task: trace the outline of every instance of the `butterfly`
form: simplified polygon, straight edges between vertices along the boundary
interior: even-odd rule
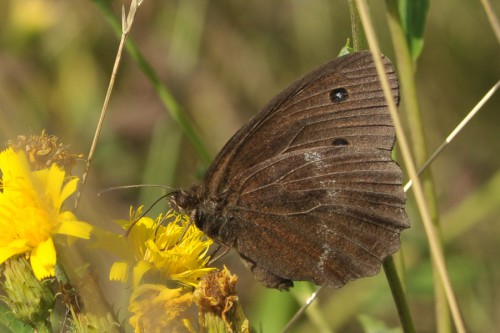
[[[172,206],[189,214],[197,227],[216,242],[235,249],[257,280],[267,287],[285,290],[293,286],[293,280],[306,280],[322,286],[340,287],[351,280],[374,275],[379,271],[382,261],[400,248],[400,231],[411,226],[404,208],[406,199],[402,186],[403,175],[399,165],[390,157],[395,141],[395,132],[371,54],[368,50],[342,56],[327,63],[300,78],[275,97],[230,139],[213,161],[200,184],[171,193],[170,200]],[[389,60],[382,56],[394,100],[399,103],[399,89],[396,74]]]

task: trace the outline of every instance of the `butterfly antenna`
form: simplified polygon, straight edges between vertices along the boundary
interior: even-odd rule
[[[163,223],[166,219],[167,217],[166,215],[161,219],[162,220],[158,222],[155,232],[154,239],[156,240],[157,235],[159,228]],[[162,249],[163,250],[166,248]]]
[[[127,236],[129,232],[132,227],[136,224],[138,220],[146,215],[158,202],[164,198],[169,196],[177,192],[177,189],[176,191],[170,192],[156,200],[150,208],[145,212],[135,221],[132,224],[128,229],[126,233]],[[176,247],[180,243],[186,234],[188,229],[191,225],[192,224],[192,220],[190,217],[189,222],[185,228],[184,228],[183,232],[179,238],[176,243]],[[157,235],[157,233],[160,225],[166,220],[166,216],[164,216],[162,220],[158,223],[158,227],[155,231],[155,238]]]
[[[153,209],[155,205],[165,198],[171,195],[172,192],[170,192],[160,197],[143,213],[137,219],[133,221],[129,227],[127,229],[125,233],[125,237],[129,237],[128,236],[131,231],[131,230],[139,220],[143,218],[149,212]]]
[[[173,188],[168,186],[155,184],[132,184],[134,185],[129,185],[115,186],[107,188],[101,191],[96,195],[100,196],[102,194],[113,191],[118,190],[134,188],[145,187],[153,187],[171,190],[176,190]]]

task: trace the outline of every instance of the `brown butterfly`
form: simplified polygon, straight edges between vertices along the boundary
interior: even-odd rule
[[[293,280],[307,280],[323,286],[340,287],[350,280],[376,274],[385,258],[399,249],[401,230],[409,227],[409,221],[404,209],[405,197],[402,186],[402,170],[390,157],[395,140],[395,132],[371,54],[365,51],[342,56],[325,64],[296,81],[278,95],[233,136],[213,161],[201,184],[171,194],[170,200],[173,207],[189,213],[196,226],[218,243],[235,248],[256,278],[266,286],[283,290],[293,286]],[[395,101],[399,102],[399,90],[396,75],[390,61],[382,56]]]

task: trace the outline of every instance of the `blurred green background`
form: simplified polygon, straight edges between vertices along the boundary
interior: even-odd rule
[[[239,127],[291,81],[322,63],[335,57],[350,35],[349,9],[346,1],[308,0],[243,1],[208,1],[204,0],[146,1],[138,11],[131,37],[192,122],[212,157]],[[5,0],[0,3],[0,141],[5,142],[21,134],[38,134],[44,128],[72,147],[73,152],[88,153],[118,47],[118,39],[96,1]],[[500,152],[500,98],[498,93],[433,165],[449,270],[469,332],[500,332]],[[127,218],[129,205],[150,204],[162,193],[158,189],[124,190],[97,196],[98,192],[111,186],[148,183],[185,187],[198,180],[206,167],[165,108],[149,82],[130,56],[125,53],[81,206],[81,218],[111,230],[117,230],[112,219]],[[479,1],[458,2],[447,0],[431,3],[425,34],[425,45],[417,70],[417,82],[429,150],[435,149],[482,96],[500,77],[500,49]],[[398,327],[397,314],[383,273],[375,277],[353,282],[339,290],[324,290],[316,306],[332,329],[341,332],[361,332],[361,314],[384,322],[389,327]],[[413,227],[402,235],[408,297],[418,332],[434,332],[432,276],[427,245],[419,219],[413,211],[410,197],[409,209]],[[222,261],[239,276],[239,295],[252,325],[263,332],[277,332],[298,307],[291,294],[268,290],[258,284],[233,253]],[[126,307],[120,286],[106,282],[110,258],[89,250],[86,254],[93,259],[92,266],[116,309]],[[392,59],[393,55],[383,2],[371,1],[372,15],[384,53]],[[315,332],[310,320],[305,319],[295,326],[295,332]],[[114,12],[119,15],[121,2],[112,2]],[[74,172],[79,175],[84,166],[83,160]],[[500,13],[499,1],[493,3],[496,14]],[[308,289],[307,284],[299,284],[298,289]]]

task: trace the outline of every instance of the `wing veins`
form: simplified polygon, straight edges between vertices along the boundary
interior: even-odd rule
[[[263,186],[250,190],[252,191],[241,192],[240,195],[242,196],[262,189],[274,185],[278,185],[278,182],[297,171],[310,165],[315,163],[328,161],[329,160],[334,159],[339,156],[330,156],[324,159],[320,159],[313,161],[309,161],[292,169],[288,171],[280,177],[270,183],[264,184]],[[338,166],[343,166],[351,164],[371,164],[375,162],[380,162],[384,163],[391,162],[383,159],[372,159],[367,161],[351,161],[345,160],[339,163]],[[320,175],[322,176],[340,174],[348,174],[358,172],[366,172],[367,170],[363,171],[348,171],[336,172]],[[254,175],[263,169],[259,168],[249,175],[246,178],[241,184],[241,188],[243,188],[245,184]],[[288,157],[287,155],[283,158],[275,161],[271,164],[264,167],[269,167],[275,164],[280,162]],[[370,172],[384,172],[384,170],[368,170]],[[310,177],[313,178],[320,176]],[[301,178],[304,179],[309,179],[307,178]]]
[[[305,211],[296,212],[292,213],[280,214],[273,212],[265,212],[261,210],[252,209],[244,207],[238,206],[228,207],[229,210],[234,211],[242,211],[254,213],[262,215],[274,216],[287,217],[295,216],[306,215],[321,207],[329,207],[327,206],[336,207],[341,207],[333,204],[320,204]],[[368,223],[372,225],[394,233],[394,229],[389,228],[384,226],[385,225],[378,224],[374,222],[369,219],[354,215],[355,214],[350,214],[343,209],[342,208],[342,213],[338,213],[347,216],[359,221]]]
[[[289,104],[285,107],[277,111],[275,114],[278,114],[285,111],[286,109],[294,107],[302,102],[306,101],[315,97],[322,94],[326,93],[326,91],[322,91],[314,95],[310,95],[302,99],[298,100],[292,104]],[[332,105],[332,101],[328,103],[318,104],[313,107],[307,108],[300,108],[300,111],[294,112],[295,113],[290,113],[290,115],[294,115],[298,113],[307,111],[312,110],[315,108],[326,107]],[[363,102],[374,100],[381,100],[382,102],[383,96],[382,94],[381,96],[377,97],[362,98],[356,99],[356,103]],[[359,95],[363,95],[366,93],[378,92],[382,92],[382,90],[378,89],[376,90],[366,91],[362,94],[356,94],[353,96]],[[384,105],[379,106],[382,107],[386,107],[385,103]],[[368,107],[363,107],[366,108]],[[351,110],[353,109],[348,109]]]
[[[304,189],[290,191],[294,193],[308,192],[312,192],[320,190],[337,190],[338,194],[335,195],[339,198],[349,198],[344,194],[348,192],[355,193],[361,193],[372,194],[376,195],[379,194],[383,194],[385,197],[390,198],[399,199],[399,196],[386,193],[382,193],[373,191],[367,191],[355,189],[349,190],[351,189],[339,188],[323,188],[319,189],[315,188],[310,188]],[[369,199],[363,198],[364,202],[376,204],[389,207],[400,208],[402,204],[397,204],[383,203]],[[308,202],[307,197],[303,200],[298,200],[292,201],[293,203]],[[277,197],[281,197],[279,193],[275,195],[267,196],[266,195],[266,199]],[[354,206],[347,206],[343,205],[343,207],[356,207]],[[393,184],[384,183],[384,185],[391,185]]]
[[[366,247],[350,238],[348,238],[342,234],[336,232],[335,236],[344,240],[347,242],[352,244],[356,246],[373,257],[379,260],[381,260],[384,258],[379,257],[374,254]],[[282,241],[283,237],[280,237],[278,232],[276,232],[273,228],[265,227],[265,229],[269,231],[268,232],[273,234],[276,235],[273,239],[273,241],[277,240],[281,243],[286,245],[286,243]],[[314,255],[310,255],[308,251],[301,252],[307,254],[310,258],[314,260],[317,259]],[[308,248],[303,246],[304,250]],[[393,229],[388,231],[393,232]],[[346,261],[344,260],[342,259],[342,261]],[[353,273],[351,270],[349,271]],[[307,236],[306,239],[308,238]]]

